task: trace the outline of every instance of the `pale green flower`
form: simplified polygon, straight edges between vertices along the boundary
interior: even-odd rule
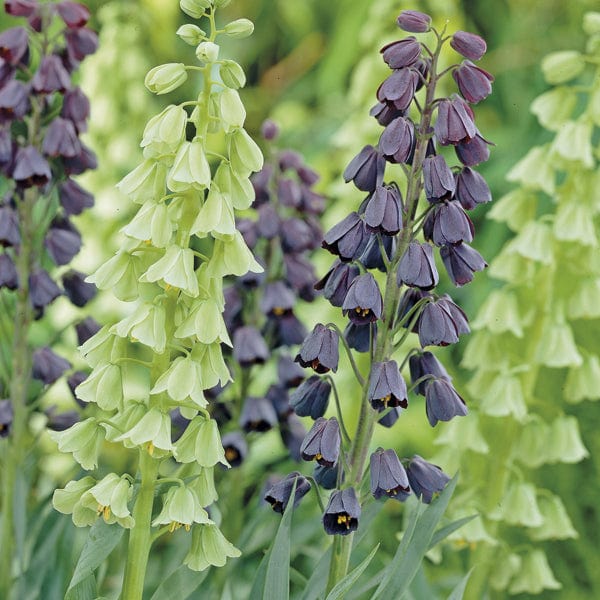
[[[103,290],[107,289],[111,289],[117,298],[124,301],[131,301],[137,298],[138,294],[138,280],[141,273],[141,261],[139,257],[125,252],[119,252],[101,266],[91,275],[86,278],[87,282],[95,283],[98,288]]]
[[[59,451],[64,452],[72,453],[75,460],[86,470],[94,470],[97,466],[98,456],[105,437],[105,430],[92,418],[88,418],[75,424],[67,430],[61,431],[49,431],[49,436],[57,443]]]
[[[149,454],[153,455],[155,447],[167,452],[172,450],[171,437],[171,422],[170,415],[156,408],[151,408],[132,428],[115,439],[115,441],[128,441],[132,444],[138,446],[147,446]]]
[[[216,342],[208,345],[200,344],[196,344],[193,348],[191,354],[192,358],[200,365],[200,370],[202,374],[203,388],[209,389],[219,384],[223,386],[227,383],[232,380],[231,375],[223,357],[220,343]]]
[[[176,245],[173,245],[168,248],[163,256],[159,260],[152,264],[140,278],[140,282],[155,282],[162,279],[168,286],[178,288],[187,294],[194,297],[199,295],[198,281],[194,269],[194,254],[191,248],[182,248]]]
[[[216,525],[212,524],[195,526],[192,535],[192,544],[190,549],[183,562],[191,569],[197,571],[201,571],[212,565],[219,567],[224,566],[228,557],[239,557],[242,553],[226,539]]]
[[[123,386],[121,368],[117,365],[108,363],[103,365],[98,365],[92,372],[76,389],[76,394],[79,399],[85,402],[96,402],[102,410],[110,411],[118,408],[122,406],[123,398]]]
[[[185,141],[180,146],[175,157],[174,163],[169,172],[167,180],[168,187],[175,192],[184,191],[191,187],[198,189],[203,189],[209,187],[211,182],[211,175],[210,168],[205,153],[202,139],[197,137],[190,142]]]
[[[148,122],[144,131],[143,138],[140,144],[144,149],[144,157],[149,158],[158,157],[162,155],[175,154],[181,144],[185,139],[185,131],[188,116],[184,108],[174,105],[169,105],[159,114],[154,117]]]
[[[96,484],[96,480],[90,476],[86,476],[79,480],[68,482],[64,489],[56,489],[53,494],[53,505],[56,510],[64,514],[71,514],[75,506],[81,499],[82,495]]]
[[[252,171],[257,172],[261,170],[263,166],[263,156],[261,151],[256,143],[243,128],[235,128],[228,136],[230,161],[234,172],[243,177],[249,175]]]
[[[172,91],[184,83],[187,79],[187,72],[183,63],[167,63],[153,68],[147,74],[144,82],[148,90],[159,95]]]
[[[166,391],[171,398],[175,401],[180,402],[190,398],[201,407],[205,407],[207,404],[203,392],[203,373],[200,364],[194,360],[189,356],[185,357],[177,357],[171,364],[168,370],[159,377],[150,393],[157,394]]]
[[[173,229],[173,225],[169,217],[169,212],[167,206],[163,203],[158,203],[148,202],[143,205],[129,224],[121,229],[127,235],[141,241],[151,241],[154,246],[159,248],[163,248],[167,246],[171,240]]]
[[[244,87],[246,83],[246,76],[241,66],[236,62],[232,60],[223,60],[220,66],[220,75],[223,82],[228,88],[238,89]]]
[[[263,267],[257,262],[252,253],[247,246],[240,232],[236,231],[234,235],[215,240],[212,256],[208,264],[208,274],[212,277],[221,278],[227,275],[234,275],[241,276],[249,271],[259,273],[264,271]]]
[[[232,345],[225,323],[222,313],[222,308],[211,298],[198,302],[179,325],[175,332],[175,337],[184,338],[195,336],[198,341],[204,344],[211,344],[217,341],[227,344],[231,347]]]
[[[208,194],[206,201],[200,210],[197,217],[192,226],[191,233],[203,236],[208,233],[215,233],[223,235],[235,235],[236,229],[234,211],[230,196],[221,192],[216,185],[213,185]]]
[[[152,199],[156,201],[162,197],[164,193],[168,169],[167,165],[162,162],[152,159],[147,159],[127,175],[117,184],[117,188],[124,194],[130,197],[134,202],[143,203]]]
[[[255,190],[249,178],[245,177],[239,177],[232,169],[229,163],[222,162],[217,169],[214,178],[214,184],[225,194],[229,197],[233,206],[237,210],[244,210],[250,207],[255,199]]]
[[[178,462],[187,463],[196,462],[203,467],[212,467],[219,462],[225,466],[230,467],[225,457],[224,451],[221,441],[217,423],[213,419],[209,419],[199,416],[191,420],[182,436],[177,441],[174,446],[173,452],[175,457]]]
[[[122,337],[130,336],[132,341],[137,341],[151,348],[159,354],[165,351],[166,343],[166,326],[165,322],[166,316],[164,307],[160,304],[146,303],[142,303],[136,307],[135,311],[128,316],[117,323],[112,327],[111,331]]]
[[[193,523],[206,524],[212,523],[207,513],[202,506],[194,490],[188,487],[175,485],[171,487],[163,498],[163,506],[161,511],[157,517],[152,521],[152,526],[164,525],[168,525],[171,532],[183,526],[189,531]]]
[[[226,132],[228,132],[232,129],[238,127],[238,128],[243,127],[246,116],[246,111],[244,106],[237,91],[230,88],[224,88],[219,97],[220,103],[220,115]]]

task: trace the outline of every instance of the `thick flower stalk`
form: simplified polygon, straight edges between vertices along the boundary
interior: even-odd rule
[[[6,1],[3,6],[8,14],[27,19],[0,33],[0,177],[4,196],[0,202],[0,390],[2,413],[0,448],[2,468],[2,517],[0,545],[4,550],[0,559],[0,596],[8,599],[14,575],[15,553],[14,504],[17,485],[25,485],[26,478],[21,475],[27,453],[36,447],[29,430],[29,421],[33,410],[41,410],[42,397],[72,366],[51,348],[62,336],[62,332],[51,332],[35,323],[42,320],[49,306],[63,295],[76,307],[83,307],[95,294],[95,287],[84,281],[85,275],[68,267],[81,248],[81,237],[71,218],[93,204],[93,198],[72,178],[96,166],[95,156],[79,139],[86,130],[90,104],[82,92],[71,80],[84,57],[96,51],[97,35],[85,26],[90,16],[87,7],[73,2],[43,3]],[[49,412],[49,427],[63,428],[78,418],[75,411],[58,415]]]
[[[211,417],[203,390],[229,383],[231,376],[222,356],[221,343],[230,344],[222,314],[224,308],[223,277],[262,271],[235,225],[235,211],[248,209],[255,197],[249,176],[263,167],[263,156],[244,128],[245,110],[237,90],[245,84],[244,70],[236,62],[220,57],[219,36],[243,37],[252,34],[253,24],[245,18],[217,28],[214,14],[223,1],[181,0],[181,9],[192,18],[205,20],[204,30],[194,24],[182,25],[177,34],[196,49],[197,65],[171,63],[153,67],[144,80],[148,89],[161,96],[179,87],[191,76],[199,76],[202,89],[197,98],[178,105],[170,105],[148,122],[141,141],[145,160],[117,185],[140,209],[123,230],[125,238],[118,252],[99,267],[91,279],[101,289],[112,289],[117,298],[131,303],[131,312],[118,323],[106,325],[81,348],[93,371],[75,391],[81,400],[98,406],[94,415],[55,437],[60,450],[71,453],[86,471],[96,469],[104,440],[122,444],[137,460],[137,473],[110,474],[99,482],[89,476],[54,492],[54,507],[72,515],[76,525],[89,524],[82,509],[96,503],[97,514],[130,530],[122,597],[134,600],[142,597],[150,544],[163,534],[182,527],[191,533],[191,548],[183,563],[196,570],[223,564],[227,558],[240,553],[226,540],[205,509],[217,499],[212,472],[217,463],[228,466],[216,421]],[[171,432],[171,413],[176,410],[190,421],[175,442]]]
[[[480,491],[458,507],[451,507],[454,518],[478,511],[482,519],[469,524],[454,536],[457,543],[471,548],[471,563],[477,566],[465,596],[474,599],[488,595],[505,598],[507,594],[543,594],[562,587],[547,559],[545,549],[549,540],[563,540],[579,536],[566,509],[572,498],[572,479],[566,491],[547,465],[580,463],[589,454],[582,440],[575,404],[600,398],[600,359],[596,333],[600,317],[598,249],[599,227],[597,135],[600,124],[600,72],[599,65],[600,13],[587,13],[583,25],[590,39],[587,52],[563,51],[551,54],[542,61],[543,75],[552,88],[534,100],[531,109],[542,127],[554,136],[548,143],[532,148],[509,172],[507,178],[519,186],[498,201],[488,216],[507,225],[514,235],[491,264],[488,274],[502,282],[485,300],[472,326],[476,330],[465,350],[463,366],[475,371],[467,389],[475,408],[468,428],[454,422],[444,429],[436,442],[444,446],[440,454],[462,471],[461,485]],[[590,579],[595,578],[596,565],[587,556],[582,558]],[[481,485],[490,470],[495,476]],[[577,504],[584,502],[578,492]]]
[[[427,347],[454,344],[469,328],[465,314],[448,296],[434,293],[439,277],[434,253],[437,249],[451,281],[461,287],[487,264],[469,244],[475,231],[466,211],[492,199],[486,183],[473,167],[489,158],[488,144],[475,125],[471,104],[484,99],[491,91],[492,76],[472,63],[482,57],[487,47],[479,36],[460,31],[450,36],[433,28],[429,15],[407,10],[398,17],[398,25],[406,31],[430,34],[431,47],[411,36],[385,46],[381,52],[392,72],[377,90],[377,103],[370,112],[384,128],[377,145],[366,145],[345,169],[344,178],[368,195],[358,208],[325,234],[323,246],[338,258],[318,285],[325,297],[349,319],[343,334],[334,324],[318,324],[305,340],[295,360],[323,376],[333,385],[341,351],[349,358],[360,392],[355,399],[360,411],[356,432],[348,433],[340,406],[337,418],[318,418],[300,448],[304,459],[318,462],[315,479],[334,489],[322,518],[326,533],[335,534],[328,589],[346,576],[354,532],[359,525],[365,475],[370,471],[371,495],[405,500],[411,490],[428,503],[450,480],[440,469],[418,456],[400,461],[393,450],[377,449],[367,462],[376,423],[391,428],[408,405],[409,391],[425,396],[425,412],[431,426],[467,414],[465,403],[455,390],[446,371]],[[467,60],[443,70],[439,67],[440,51],[447,42]],[[452,73],[460,93],[444,99],[437,96],[439,80]],[[365,353],[369,367],[366,373],[360,372],[354,352]],[[386,177],[386,165],[398,165],[398,183]],[[312,391],[314,402],[321,402],[316,384]],[[401,372],[410,370],[411,390]],[[303,411],[311,404],[303,398]],[[397,362],[395,357],[401,352],[405,355]],[[451,168],[446,160],[459,163]],[[384,273],[382,283],[377,271]]]

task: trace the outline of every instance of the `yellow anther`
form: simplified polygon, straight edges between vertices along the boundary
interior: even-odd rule
[[[105,506],[103,509],[103,517],[106,522],[110,519],[111,513],[110,507],[109,506]]]
[[[286,310],[280,307],[274,307],[272,311],[275,316],[280,316],[284,314]]]
[[[349,529],[351,520],[349,516],[344,514],[338,515],[337,522],[339,524],[345,524],[346,528]]]
[[[225,457],[228,461],[232,461],[237,459],[239,455],[237,451],[233,448],[229,447],[225,449]]]
[[[318,461],[322,459],[323,457],[321,453],[317,453],[315,456],[315,460]]]
[[[96,511],[98,516],[103,513],[104,507],[104,506],[100,504],[99,503]]]
[[[388,403],[391,399],[391,394],[389,394],[380,399],[382,403],[383,403],[386,408]]]
[[[148,444],[148,452],[150,456],[153,456],[154,450],[154,445],[152,441],[151,440]]]
[[[171,522],[169,526],[169,532],[172,533],[175,531],[177,524],[176,522]]]
[[[192,527],[188,524],[186,524],[185,527],[186,532],[189,532],[191,528]]]
[[[150,245],[151,244],[151,240],[149,239],[145,240],[144,239],[144,243],[147,245]]]

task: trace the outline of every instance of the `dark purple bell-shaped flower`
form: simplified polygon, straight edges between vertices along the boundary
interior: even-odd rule
[[[350,348],[362,353],[370,351],[370,344],[371,328],[373,328],[373,337],[375,340],[377,333],[377,323],[369,323],[361,325],[358,325],[351,321],[350,320],[344,331],[344,336]]]
[[[24,84],[16,80],[9,80],[0,90],[0,122],[3,123],[21,119],[27,112],[29,108],[28,90]]]
[[[381,318],[383,310],[383,300],[378,285],[371,273],[366,273],[355,278],[350,285],[342,307],[343,314],[356,324],[361,325],[367,323],[373,322]]]
[[[55,406],[48,409],[46,413],[48,419],[46,425],[47,428],[53,431],[64,431],[72,426],[80,420],[80,413],[75,410],[71,410],[58,413],[55,410]]]
[[[424,380],[418,383],[417,381],[429,375],[431,378],[444,379],[449,382],[453,381],[443,366],[435,356],[430,352],[426,351],[418,354],[413,354],[409,359],[409,365],[412,385],[416,385],[414,389],[416,393],[424,396],[426,386],[429,380]]]
[[[233,337],[233,351],[234,357],[239,364],[244,367],[248,367],[257,364],[263,364],[269,357],[269,350],[264,339],[260,333],[255,327],[249,326],[244,326],[235,330]]]
[[[383,362],[375,362],[372,367],[369,381],[368,398],[373,408],[379,411],[382,411],[389,407],[394,407],[399,406],[406,409],[408,404],[406,384],[400,373],[398,365],[395,359]]]
[[[455,286],[459,287],[472,281],[474,272],[481,271],[488,266],[478,251],[465,243],[443,245],[440,249],[440,255],[448,273]]]
[[[283,281],[268,282],[265,287],[263,295],[260,302],[260,307],[263,313],[271,317],[280,317],[291,313],[296,300],[295,294],[287,287]]]
[[[338,471],[340,467],[338,463],[332,467],[327,467],[322,465],[316,464],[313,473],[314,480],[324,489],[334,489],[337,484]]]
[[[341,262],[337,259],[332,267],[323,278],[314,285],[315,289],[323,291],[323,295],[333,306],[340,307],[342,306],[349,287],[353,280],[359,275],[360,271],[356,265]]]
[[[300,384],[300,386],[290,395],[290,404],[298,416],[309,416],[315,419],[322,417],[325,413],[328,405],[331,388],[331,384],[317,375],[313,375]]]
[[[442,200],[451,198],[455,191],[455,179],[443,156],[439,155],[425,158],[423,164],[423,173],[424,185],[426,197],[429,202],[436,202]]]
[[[29,275],[29,299],[34,309],[43,309],[61,295],[62,291],[44,269],[37,269]]]
[[[391,103],[399,110],[407,110],[413,100],[420,78],[419,72],[411,68],[404,68],[393,71],[382,83],[377,90],[377,99],[381,102]]]
[[[68,73],[58,56],[53,55],[49,55],[43,57],[37,71],[32,80],[32,87],[35,92],[43,94],[48,94],[57,91],[63,93],[70,88],[70,78]]]
[[[42,146],[42,150],[45,155],[53,157],[61,156],[64,157],[73,157],[78,155],[81,150],[81,145],[79,141],[78,135],[72,122],[71,121],[60,117],[56,117],[47,129]]]
[[[307,479],[298,472],[294,471],[278,482],[273,485],[266,493],[264,497],[265,501],[271,504],[274,511],[282,514],[285,510],[288,504],[295,484],[296,486],[294,494],[294,508],[297,507],[302,498],[310,491],[311,485]]]
[[[79,251],[81,247],[81,236],[72,224],[66,219],[56,219],[47,232],[44,241],[44,245],[53,261],[57,265],[63,265],[68,264]]]
[[[410,486],[416,496],[423,502],[427,504],[431,502],[433,495],[442,491],[450,479],[439,467],[428,462],[418,455],[414,455],[410,460],[406,468],[406,470]]]
[[[277,138],[279,134],[279,127],[276,122],[270,119],[266,119],[261,126],[261,134],[264,139],[268,141],[271,141]]]
[[[85,6],[79,3],[68,1],[62,1],[55,6],[58,13],[67,26],[68,28],[75,29],[83,27],[86,25],[90,17],[89,9]]]
[[[369,115],[375,117],[379,124],[384,127],[391,123],[395,118],[406,116],[408,111],[400,111],[391,103],[387,103],[377,102],[370,110]]]
[[[62,376],[65,371],[71,368],[71,364],[65,359],[56,354],[48,347],[43,347],[34,351],[32,359],[32,374],[33,378],[41,381],[47,385],[52,384]]]
[[[62,283],[65,293],[69,299],[75,306],[82,307],[86,305],[90,300],[94,298],[97,292],[95,285],[85,281],[86,275],[78,271],[70,270],[62,276]]]
[[[399,407],[393,407],[384,414],[378,421],[379,424],[387,428],[390,428],[396,423],[400,416],[401,410]]]
[[[410,312],[412,316],[405,321],[404,320],[403,327],[408,328],[410,323],[414,321],[414,325],[412,329],[413,333],[417,333],[418,315],[413,312],[411,313],[417,303],[424,298],[431,297],[430,293],[421,290],[417,288],[408,288],[402,296],[399,303],[397,317],[398,321],[405,319]]]
[[[254,290],[260,286],[264,282],[265,276],[264,271],[260,273],[255,273],[250,271],[240,276],[236,281],[236,285],[237,285],[246,290]],[[260,259],[258,259],[259,264],[264,267],[263,261]]]
[[[52,177],[50,167],[48,163],[42,156],[35,147],[31,146],[19,148],[16,155],[12,177],[21,187],[44,186]]]
[[[467,139],[460,142],[455,146],[455,151],[458,158],[463,165],[470,166],[474,166],[486,161],[489,159],[490,151],[488,146],[494,144],[484,139],[478,132],[472,139]]]
[[[275,238],[279,233],[281,223],[276,209],[271,203],[264,203],[259,206],[257,210],[258,214],[258,219],[255,224],[256,230],[261,237],[269,240]]]
[[[433,250],[431,245],[427,243],[422,244],[416,240],[412,240],[398,264],[397,279],[398,285],[404,284],[413,287],[417,287],[423,290],[429,290],[434,288],[438,284],[439,278],[433,255]]]
[[[18,246],[21,240],[18,217],[16,211],[9,205],[0,205],[0,246],[6,247],[9,246]]]
[[[352,180],[357,188],[362,191],[371,192],[382,183],[385,169],[385,160],[381,153],[371,145],[366,145],[351,161],[346,168],[343,174],[344,179],[347,183]]]
[[[375,191],[370,198],[366,207],[364,217],[367,228],[371,231],[389,235],[396,235],[402,227],[402,210],[403,210],[401,193],[396,185],[392,184],[390,185],[377,187]]]
[[[284,252],[301,252],[312,248],[315,241],[315,236],[309,224],[303,220],[295,218],[283,220],[280,227],[280,234],[282,247]],[[319,234],[318,238],[322,237]]]
[[[5,0],[4,5],[6,13],[15,16],[31,17],[35,13],[38,7],[38,3],[37,0]]]
[[[331,495],[323,516],[323,524],[326,533],[330,535],[347,535],[354,531],[358,528],[358,524],[361,513],[361,508],[354,488],[350,487],[342,490],[334,490]]]
[[[485,53],[488,47],[484,39],[475,34],[462,31],[458,31],[454,33],[450,42],[451,47],[457,52],[466,58],[471,60],[478,61]]]
[[[333,254],[339,256],[342,261],[347,262],[359,257],[366,247],[369,237],[362,219],[356,212],[352,212],[339,223],[333,226],[325,235],[321,246]]]
[[[319,323],[314,328],[312,332],[305,339],[295,359],[303,368],[310,367],[316,372],[322,374],[331,370],[337,372],[339,357],[339,337],[337,331],[328,328],[324,325]]]
[[[68,179],[58,186],[59,199],[64,211],[67,216],[78,215],[86,208],[91,208],[94,204],[94,200],[93,196],[72,179]]]
[[[291,412],[285,420],[280,421],[279,430],[282,442],[287,449],[291,457],[294,461],[299,462],[302,460],[301,451],[301,447],[307,432],[302,421],[298,416]]]
[[[447,244],[456,244],[463,241],[469,242],[473,240],[474,230],[473,224],[462,208],[459,202],[455,201],[437,203],[428,214],[423,225],[423,231],[425,239],[431,241],[437,246],[443,246]]]
[[[435,345],[444,346],[458,342],[459,335],[470,332],[466,316],[463,311],[446,296],[443,296],[436,301],[425,304],[418,321],[418,333],[421,346]]]
[[[459,173],[455,175],[456,183],[456,198],[465,210],[471,210],[479,204],[490,202],[492,199],[491,192],[483,176],[469,167],[464,167]]]
[[[290,207],[298,207],[301,201],[302,197],[301,189],[298,183],[292,179],[283,178],[278,181],[277,194],[278,200],[284,205]]]
[[[95,321],[92,317],[87,317],[75,325],[78,343],[79,346],[83,345],[86,341],[98,332],[101,328],[100,324]]]
[[[488,72],[478,67],[466,59],[458,68],[454,70],[452,74],[462,96],[469,102],[474,104],[484,99],[491,93],[492,89],[491,83],[494,81],[494,77]]]
[[[319,464],[331,467],[337,463],[339,456],[341,440],[339,424],[335,416],[328,419],[320,417],[315,422],[303,441],[301,448],[301,454],[303,459],[307,461],[316,460]]]
[[[386,64],[392,69],[400,69],[411,66],[420,58],[421,52],[421,45],[414,36],[410,36],[401,40],[390,43],[383,47],[380,51]]]
[[[0,438],[7,437],[10,433],[11,428],[14,416],[12,404],[9,399],[0,399]]]
[[[371,492],[375,499],[380,499],[383,495],[403,502],[410,494],[409,481],[406,472],[399,459],[395,451],[391,449],[385,450],[379,448],[370,456],[370,466]]]
[[[248,452],[248,446],[245,438],[242,432],[238,431],[226,433],[222,438],[222,446],[223,446],[226,459],[232,467],[236,467],[242,464]]]
[[[288,391],[285,386],[278,384],[272,384],[265,395],[266,399],[270,402],[280,422],[285,420],[293,411],[290,403]]]
[[[284,346],[292,346],[301,344],[307,335],[307,331],[302,321],[301,322],[291,310],[287,313],[279,317],[269,317],[265,326],[264,334],[268,339],[271,335],[271,343],[273,348]]]
[[[294,388],[301,384],[304,379],[304,371],[300,365],[294,361],[292,357],[286,354],[279,355],[277,366],[278,382],[286,388]]]
[[[431,23],[431,17],[424,13],[413,10],[403,10],[397,18],[397,23],[399,28],[405,31],[415,33],[423,33],[429,30]]]
[[[0,58],[7,63],[14,67],[20,64],[27,64],[29,55],[29,37],[26,29],[22,27],[14,27],[4,30],[0,35]]]
[[[71,121],[74,125],[78,133],[84,133],[87,129],[87,120],[90,114],[90,103],[88,98],[79,87],[75,87],[65,92],[61,112],[61,116]]]
[[[285,270],[285,278],[287,282],[298,294],[305,301],[310,302],[315,299],[314,284],[316,277],[315,271],[311,262],[305,257],[299,254],[286,254],[283,259]]]
[[[65,172],[68,176],[81,174],[88,170],[97,168],[97,160],[94,152],[83,144],[81,144],[81,150],[75,157],[64,157],[63,162]]]
[[[7,253],[2,253],[0,256],[0,288],[6,288],[10,290],[14,290],[18,288],[19,283],[18,274],[14,263],[11,257]]]
[[[98,47],[98,37],[96,33],[90,29],[84,27],[70,30],[65,33],[65,38],[68,55],[72,62],[80,62],[87,56],[95,53]]]
[[[438,106],[438,115],[434,127],[434,132],[438,143],[444,146],[450,144],[455,145],[461,142],[470,140],[478,133],[473,118],[473,113],[463,99],[455,95],[451,100],[442,100]]]
[[[408,118],[400,116],[393,120],[386,126],[379,139],[379,147],[382,153],[388,161],[395,163],[410,163],[414,154],[415,142],[415,131],[413,122]]]
[[[278,420],[277,415],[270,401],[263,397],[247,397],[244,402],[239,422],[240,427],[247,432],[252,431],[263,432],[267,431],[276,425]]]

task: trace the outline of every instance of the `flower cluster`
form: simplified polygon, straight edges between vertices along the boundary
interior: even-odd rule
[[[391,428],[408,405],[408,391],[402,370],[409,366],[412,391],[425,397],[426,414],[431,426],[468,414],[465,403],[453,387],[451,377],[427,347],[453,344],[470,329],[465,315],[447,294],[435,294],[439,278],[434,252],[436,247],[451,281],[458,287],[469,282],[487,264],[470,245],[475,231],[466,211],[491,200],[489,188],[473,167],[488,158],[488,144],[476,127],[471,105],[490,94],[492,76],[472,63],[485,53],[485,43],[479,36],[460,31],[449,37],[432,29],[430,16],[414,11],[404,11],[397,20],[400,28],[413,33],[430,32],[437,43],[432,49],[412,36],[386,45],[380,52],[392,72],[377,90],[377,103],[370,112],[384,128],[377,145],[366,145],[344,170],[344,179],[368,194],[359,207],[326,233],[322,246],[337,257],[334,264],[317,285],[332,305],[340,308],[349,321],[343,334],[334,324],[318,324],[304,341],[295,359],[301,366],[313,369],[317,373],[298,388],[298,402],[291,402],[298,412],[317,419],[300,447],[304,459],[318,462],[315,478],[324,488],[334,488],[322,520],[326,533],[345,535],[357,529],[360,512],[360,487],[375,423]],[[370,457],[371,495],[404,500],[412,491],[427,504],[450,480],[440,469],[418,456],[401,461],[393,450],[378,449]],[[359,422],[355,436],[349,437],[338,402],[338,417],[324,418],[324,399],[338,367],[340,342],[344,347],[362,393]],[[447,40],[454,49],[468,60],[443,72],[438,71],[439,52]],[[451,70],[460,92],[448,98],[436,97],[438,79]],[[418,335],[419,347],[411,347],[399,365],[393,357],[410,339],[411,331]],[[386,165],[399,165],[405,184],[386,179]],[[370,366],[367,377],[360,372],[353,352],[366,353]],[[460,164],[451,168],[445,147],[452,147]],[[423,212],[416,216],[422,195]]]
[[[103,508],[100,512],[109,522],[112,514],[123,527],[131,528],[123,597],[140,598],[150,541],[150,527],[166,526],[160,532],[192,528],[192,546],[184,562],[194,570],[224,564],[226,557],[240,554],[225,540],[205,510],[217,499],[212,472],[217,463],[228,466],[216,421],[210,415],[204,390],[229,383],[231,376],[223,357],[221,344],[231,344],[222,314],[224,309],[223,277],[264,271],[253,256],[235,222],[235,211],[248,209],[255,197],[249,176],[263,167],[263,154],[244,128],[246,113],[237,90],[245,84],[245,75],[239,63],[219,56],[221,48],[215,41],[218,35],[242,37],[252,34],[253,24],[244,18],[218,29],[214,13],[223,2],[181,0],[182,11],[196,19],[206,18],[208,33],[193,24],[184,25],[176,33],[194,48],[199,65],[172,63],[156,66],[145,76],[148,90],[161,96],[184,84],[190,74],[201,74],[201,91],[196,99],[177,105],[171,104],[147,123],[141,143],[145,160],[117,185],[140,208],[123,230],[125,238],[118,252],[98,268],[90,279],[102,290],[111,289],[118,299],[131,303],[130,313],[117,323],[104,326],[80,348],[93,371],[75,390],[80,401],[97,404],[95,415],[54,436],[60,450],[71,453],[86,471],[96,469],[103,440],[121,444],[137,456],[141,483],[137,488],[133,509],[129,510],[133,477],[127,473],[99,481],[71,482],[53,498],[57,509],[72,514],[76,525],[88,523],[77,517],[93,496]],[[172,434],[172,415],[175,409],[188,420],[184,432],[176,439]],[[156,487],[165,492],[157,496],[163,506],[158,516],[152,520]],[[173,477],[158,478],[159,466],[162,474],[173,471]]]

